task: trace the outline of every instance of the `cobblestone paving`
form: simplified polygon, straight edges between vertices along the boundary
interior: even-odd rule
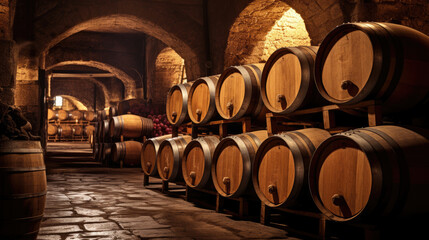
[[[262,225],[256,222],[235,220],[224,214],[217,213],[211,210],[197,207],[183,199],[170,197],[153,190],[142,187],[143,177],[139,169],[113,169],[106,172],[82,173],[61,173],[48,175],[48,192],[45,213],[38,238],[39,240],[110,239],[290,239],[283,230]]]

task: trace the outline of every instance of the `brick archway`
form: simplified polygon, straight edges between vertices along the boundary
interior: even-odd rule
[[[302,45],[318,45],[329,31],[337,25],[342,23],[344,19],[343,14],[338,0],[325,0],[311,1],[307,3],[297,0],[254,0],[247,5],[239,14],[236,18],[230,29],[224,56],[224,67],[235,65],[259,62],[266,60],[271,53],[276,49],[282,47]],[[277,27],[279,31],[273,35],[272,33]]]
[[[45,52],[64,39],[78,32],[86,30],[90,31],[99,30],[106,30],[113,31],[127,29],[137,32],[142,32],[161,40],[167,45],[171,47],[185,59],[188,75],[193,78],[199,77],[204,68],[205,56],[203,40],[203,29],[201,23],[195,19],[195,16],[190,16],[184,13],[178,12],[173,8],[166,8],[164,3],[160,2],[154,2],[126,0],[122,1],[108,0],[95,0],[90,2],[83,0],[77,0],[75,1],[64,1],[57,5],[50,11],[46,12],[36,20],[35,24],[36,42],[37,48],[40,53]],[[194,10],[198,10],[200,6],[196,5]]]
[[[63,61],[65,62],[60,62],[47,67],[47,70],[50,70],[56,67],[71,65],[77,65],[93,67],[102,70],[107,71],[111,73],[118,79],[123,83],[125,90],[124,95],[125,99],[132,98],[136,97],[135,96],[135,88],[136,90],[135,82],[129,75],[125,73],[121,70],[112,66],[101,62],[93,61]]]

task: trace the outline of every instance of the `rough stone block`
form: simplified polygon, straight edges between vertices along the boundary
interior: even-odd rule
[[[14,105],[15,99],[14,100],[15,94],[15,90],[14,88],[0,87],[0,101],[6,104],[10,105]]]

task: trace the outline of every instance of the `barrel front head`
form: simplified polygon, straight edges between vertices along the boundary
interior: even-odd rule
[[[267,138],[258,149],[253,166],[253,171],[252,178],[255,190],[261,200],[267,205],[271,207],[277,207],[281,206],[288,207],[292,207],[298,205],[304,205],[312,202],[308,192],[307,177],[308,166],[312,155],[316,148],[325,140],[331,136],[328,131],[322,129],[311,128],[285,132]]]
[[[380,189],[381,175],[371,169],[378,168],[365,151],[365,147],[359,146],[359,139],[357,143],[353,136],[341,135],[337,135],[328,139],[321,144],[314,154],[309,169],[309,183],[311,194],[316,205],[325,215],[334,220],[339,221],[348,221],[359,217],[366,210],[370,209],[375,203],[377,196],[374,196]]]
[[[143,143],[141,155],[141,164],[143,172],[147,175],[152,176],[156,176],[158,175],[157,164],[156,166],[157,161],[156,159],[160,145],[163,141],[172,137],[171,133],[170,135],[165,135],[153,138],[151,138],[147,140]]]
[[[211,172],[211,166],[213,153],[215,148],[219,142],[219,136],[206,136],[208,137],[203,137],[192,140],[186,147],[184,151],[182,162],[182,169],[183,177],[188,186],[194,188],[201,189],[205,187],[210,180]]]
[[[188,100],[188,92],[190,88],[192,83],[187,83],[183,84],[178,84],[172,87],[169,91],[167,95],[166,114],[168,120],[172,125],[176,126],[180,125],[189,119],[187,110]]]
[[[246,191],[250,190],[253,191],[250,187],[252,182],[251,183],[252,166],[255,156],[257,150],[262,141],[267,137],[267,131],[257,131],[259,132],[242,134],[225,138],[218,144],[214,152],[211,171],[213,183],[218,193],[225,197],[237,197],[246,194],[253,194]]]
[[[218,80],[220,75],[214,75],[216,76],[203,77],[196,80],[191,87],[189,91],[188,100],[188,114],[192,122],[196,124],[201,124],[206,123],[211,120],[213,116],[217,113],[215,105],[215,94],[216,84]]]
[[[184,150],[188,142],[190,142],[191,138],[192,137],[184,135],[178,137],[167,139],[162,142],[159,148],[159,152],[157,155],[157,161],[156,166],[157,164],[158,173],[162,180],[167,181],[174,181],[181,177],[181,158],[182,160]]]
[[[312,104],[316,105],[316,101],[322,99],[317,92],[314,82],[314,60],[316,56],[317,47],[312,47],[303,46],[299,47],[280,48],[271,55],[265,64],[261,79],[261,97],[266,107],[271,111],[277,113],[289,113],[301,108],[307,104]]]
[[[257,116],[264,108],[263,103],[260,97],[260,80],[264,64],[250,64],[252,65],[235,66],[227,68],[220,76],[216,86],[215,98],[216,108],[220,116],[225,119],[238,119],[246,115],[252,115]]]

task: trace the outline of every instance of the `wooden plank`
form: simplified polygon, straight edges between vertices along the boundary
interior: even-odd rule
[[[324,110],[323,113],[323,119],[324,129],[331,129],[335,127],[336,125],[334,112],[329,110]]]

